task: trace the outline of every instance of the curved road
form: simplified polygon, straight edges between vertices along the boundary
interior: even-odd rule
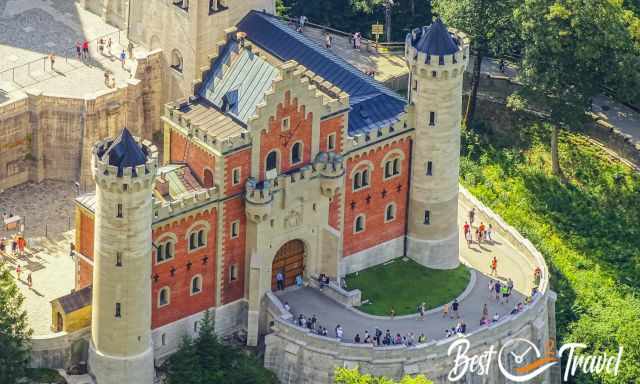
[[[524,256],[498,234],[494,233],[494,244],[475,244],[469,249],[461,235],[460,238],[461,257],[476,273],[476,282],[469,295],[460,302],[460,318],[466,322],[468,332],[478,329],[484,303],[488,303],[490,316],[497,313],[502,317],[510,312],[517,303],[524,301],[524,296],[529,294],[533,286],[533,267]],[[314,288],[306,287],[298,289],[287,290],[276,295],[283,302],[289,302],[294,319],[301,313],[307,317],[315,314],[318,319],[318,324],[328,329],[330,336],[335,336],[334,329],[338,323],[344,328],[344,340],[350,343],[358,332],[362,336],[367,329],[371,335],[378,326],[384,333],[388,328],[394,336],[397,332],[403,336],[412,331],[416,338],[423,332],[428,340],[445,338],[445,329],[455,327],[459,319],[443,318],[441,310],[427,314],[423,321],[418,318],[375,319],[364,315],[352,309],[347,308],[329,298]],[[498,257],[498,276],[504,283],[510,277],[514,283],[514,291],[508,304],[496,303],[494,295],[489,300],[488,289],[490,270],[489,265],[493,256]],[[463,223],[470,208],[459,202],[459,222]]]

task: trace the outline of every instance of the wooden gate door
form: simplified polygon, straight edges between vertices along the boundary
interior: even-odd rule
[[[304,270],[304,243],[300,240],[292,240],[283,245],[275,256],[272,267],[272,291],[276,291],[277,287],[276,276],[278,272],[283,272],[285,279],[285,288],[295,284],[295,279],[298,275],[303,276]]]

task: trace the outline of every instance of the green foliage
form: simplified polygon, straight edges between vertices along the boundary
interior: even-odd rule
[[[335,372],[335,384],[433,384],[432,381],[421,375],[415,377],[405,376],[400,382],[396,382],[390,379],[383,377],[376,377],[366,374],[360,374],[356,368],[352,370],[344,368],[337,368]]]
[[[32,332],[29,328],[27,314],[22,308],[24,298],[15,283],[8,269],[4,265],[0,264],[0,383],[7,384],[17,383],[19,379],[23,377],[28,363],[30,354],[28,345]]]
[[[214,322],[208,311],[199,323],[198,337],[193,340],[184,336],[178,352],[171,356],[166,364],[167,384],[209,384],[214,383],[237,384],[277,384],[277,380],[274,374],[264,368],[258,359],[245,353],[236,347],[224,345],[219,341],[214,331]]]
[[[636,15],[624,8],[622,0],[526,0],[514,13],[515,21],[525,46],[520,75],[525,86],[522,94],[525,98],[547,106],[553,121],[580,128],[586,110],[590,109],[592,98],[601,93],[603,87],[613,88],[619,96],[629,99],[640,97],[640,35],[638,27],[640,22]]]
[[[434,12],[441,16],[444,21],[450,26],[465,32],[471,39],[471,43],[474,50],[485,55],[490,53],[498,56],[519,53],[521,45],[512,20],[512,16],[514,9],[519,2],[514,0],[433,0],[433,6]]]
[[[57,371],[53,369],[39,368],[31,368],[27,370],[27,378],[36,383],[42,383],[53,384],[51,383],[60,384],[66,384],[67,382]]]
[[[277,8],[280,15],[286,15],[292,17],[296,17],[303,14],[308,17],[310,22],[327,26],[350,33],[358,31],[370,39],[371,25],[384,22],[384,0],[278,0]],[[411,29],[424,25],[430,24],[432,18],[430,0],[395,0],[396,5],[392,7],[392,35],[394,41],[404,41],[404,37]]]
[[[389,315],[390,310],[393,306],[397,315],[415,314],[417,306],[423,302],[427,303],[427,308],[435,308],[451,301],[464,291],[469,282],[470,274],[464,264],[453,270],[437,270],[424,267],[412,260],[404,261],[396,259],[393,263],[372,267],[346,277],[348,289],[361,289],[363,300],[370,300],[371,303],[358,308],[363,311],[375,315]],[[403,276],[402,280],[397,278]]]
[[[474,141],[466,139],[468,148],[461,162],[461,182],[476,196],[532,241],[543,254],[550,266],[552,288],[559,294],[556,309],[559,343],[576,342],[588,344],[590,351],[606,351],[610,354],[615,354],[619,345],[625,347],[619,377],[582,375],[575,382],[626,383],[636,382],[640,376],[640,227],[640,176],[622,164],[606,157],[582,135],[568,132],[560,135],[561,162],[566,173],[567,183],[562,182],[550,174],[550,156],[548,144],[551,127],[542,123],[513,128],[513,135],[482,137],[477,136]]]

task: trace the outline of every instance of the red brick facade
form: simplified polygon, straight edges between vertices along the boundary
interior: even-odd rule
[[[171,141],[170,158],[172,163],[188,163],[191,169],[200,182],[206,187],[213,187],[213,180],[215,176],[215,156],[209,153],[195,143],[187,144],[188,142],[184,136],[171,130]],[[205,171],[210,174],[205,176]]]
[[[76,252],[93,261],[94,253],[94,223],[93,216],[86,211],[80,208],[77,208],[77,215],[78,219],[76,225],[77,236],[76,239]],[[79,290],[92,284],[92,266],[81,257],[79,257],[77,273],[76,290]]]
[[[169,224],[153,230],[153,243],[159,245],[175,237],[178,241],[175,245],[174,258],[157,263],[156,251],[153,252],[152,265],[152,327],[156,328],[215,306],[216,268],[216,253],[217,245],[216,233],[217,213],[214,208],[210,213],[205,211],[179,221],[175,221]],[[205,247],[189,250],[189,233],[203,229],[207,232]],[[159,306],[159,291],[165,287],[169,287],[170,299],[168,305]],[[196,293],[192,293],[192,279],[197,276],[202,277],[202,289]]]
[[[222,243],[223,243],[223,281],[221,282],[222,298],[222,304],[226,304],[244,297],[245,269],[246,265],[249,261],[245,258],[246,232],[246,220],[244,199],[240,197],[226,201],[224,204],[224,218],[225,218]],[[231,272],[232,266],[236,271],[234,275],[238,277],[232,281]],[[233,223],[238,223],[236,233],[232,233]]]
[[[406,139],[388,146],[380,147],[368,152],[362,156],[347,160],[347,172],[345,176],[345,203],[344,207],[343,256],[347,256],[401,236],[403,235],[405,230],[408,182],[410,176],[409,163],[409,157],[410,139]],[[386,179],[384,177],[384,160],[402,156],[400,174]],[[369,186],[354,191],[354,171],[358,171],[370,166]],[[395,203],[395,219],[385,222],[385,211],[389,203]],[[364,229],[358,233],[354,233],[355,218],[360,215],[364,215]]]

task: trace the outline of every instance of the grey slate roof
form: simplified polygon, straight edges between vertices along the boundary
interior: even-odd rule
[[[295,31],[284,22],[277,18],[262,12],[251,11],[237,25],[238,30],[245,33],[248,39],[257,46],[282,61],[295,60],[350,95],[351,112],[349,116],[349,134],[353,135],[389,125],[399,120],[399,116],[405,111],[406,100],[382,85],[330,51],[326,49],[304,35]],[[223,56],[227,52],[223,50]]]
[[[242,122],[247,123],[248,119],[254,115],[257,105],[264,100],[265,93],[270,87],[279,73],[278,69],[249,50],[240,48],[234,43],[235,47],[230,47],[237,51],[239,56],[235,58],[228,69],[224,70],[221,66],[229,63],[229,58],[224,62],[219,63],[220,67],[212,71],[200,90],[200,95],[212,103],[221,110],[232,115]]]
[[[430,55],[438,55],[440,56],[453,54],[459,50],[458,44],[440,18],[437,18],[430,26],[415,30],[415,37],[412,42],[413,46],[420,52]]]
[[[90,286],[61,297],[57,299],[59,302],[64,312],[67,314],[71,313],[89,305],[91,305],[92,299],[92,286]]]
[[[105,150],[97,155],[104,160],[105,156],[109,165],[116,166],[118,169],[118,176],[122,176],[123,170],[125,168],[134,167],[145,164],[147,159],[147,155],[142,148],[133,137],[127,128],[123,128],[118,137],[116,137]]]

